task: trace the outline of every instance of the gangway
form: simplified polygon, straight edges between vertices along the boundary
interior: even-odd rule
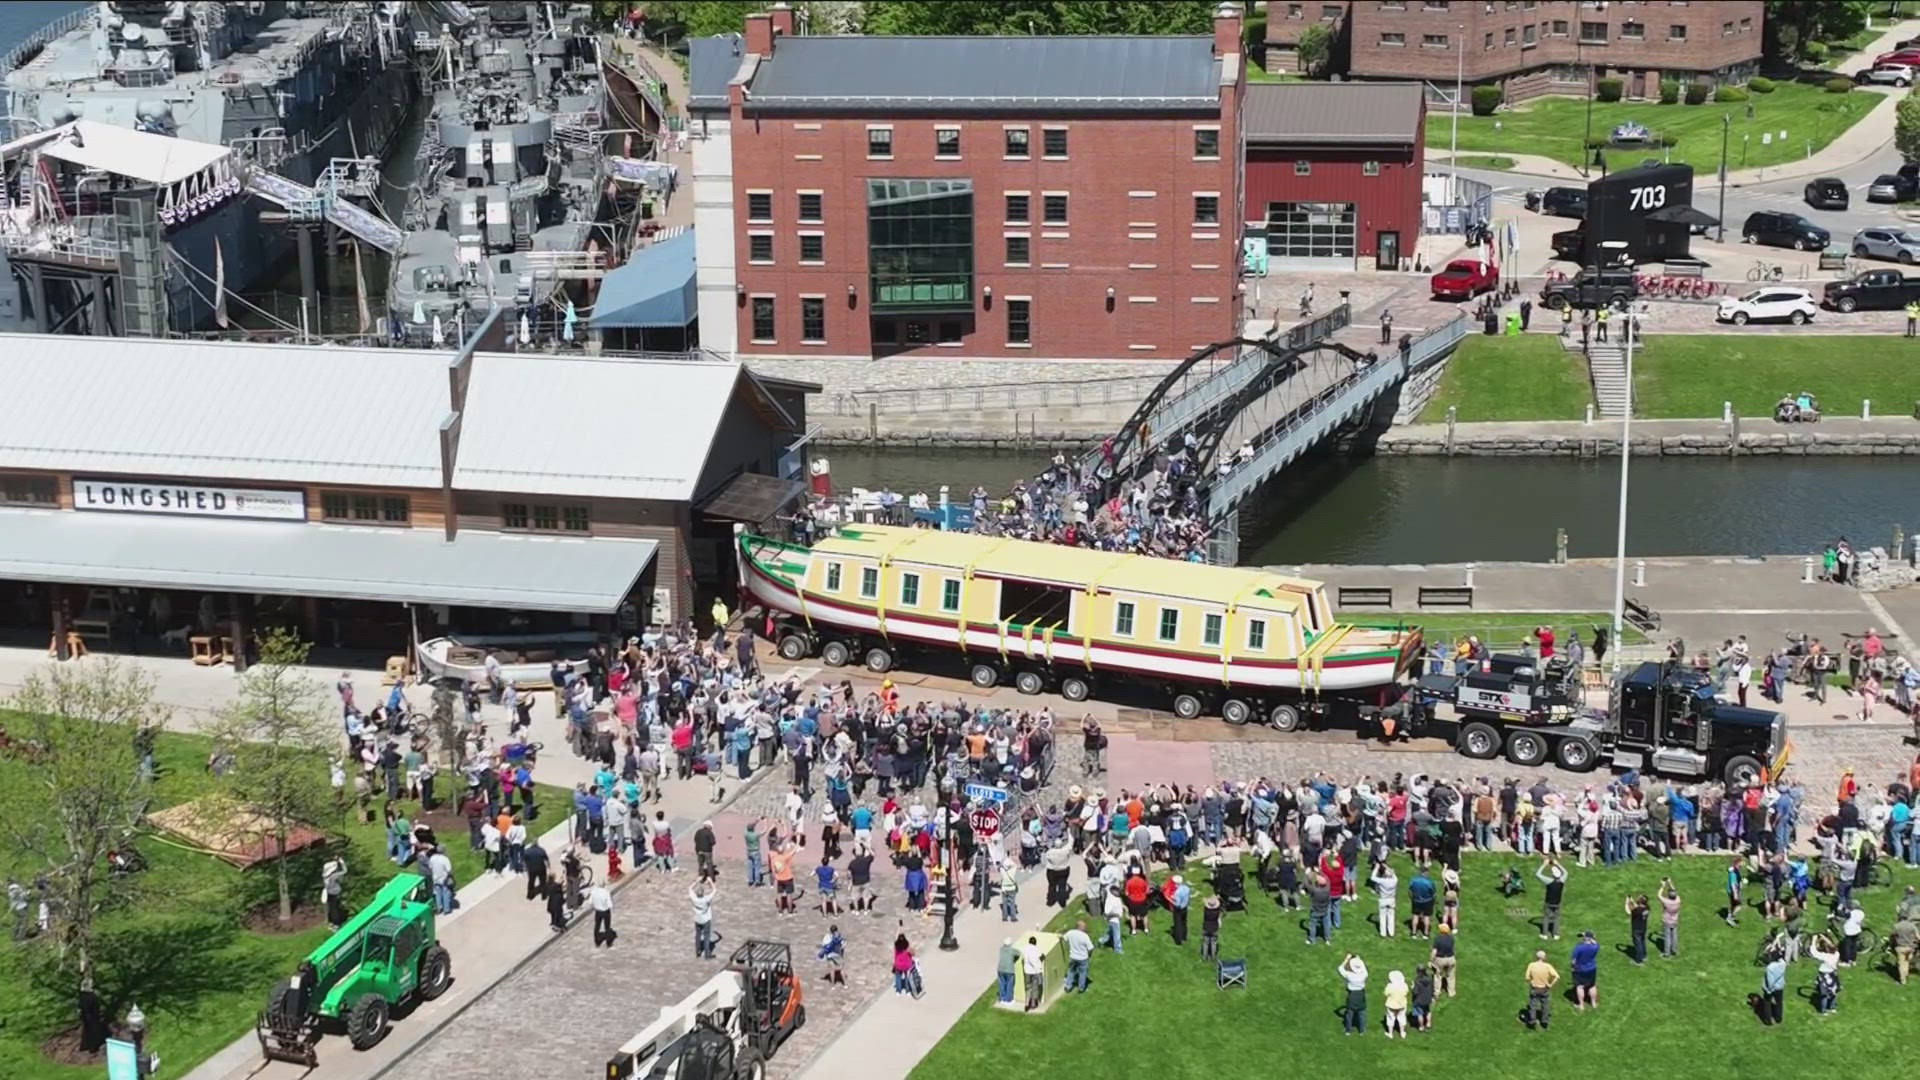
[[[324,219],[384,252],[392,254],[400,249],[404,235],[400,229],[344,198],[329,195],[280,175],[259,168],[248,171],[246,187],[249,191],[281,206],[297,217],[315,221]]]

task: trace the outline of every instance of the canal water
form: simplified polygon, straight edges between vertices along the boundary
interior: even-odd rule
[[[1376,564],[1552,559],[1557,529],[1567,529],[1571,557],[1611,555],[1615,549],[1619,462],[1560,458],[1348,458],[1322,456],[1295,465],[1258,493],[1241,520],[1243,564],[1337,563]],[[1628,548],[1636,556],[1803,554],[1842,534],[1857,546],[1888,545],[1898,525],[1911,535],[1920,529],[1920,468],[1906,458],[1642,458],[1632,461]],[[996,493],[1046,467],[1050,454],[951,450],[870,450],[826,447],[836,487],[891,485],[896,491],[936,493],[943,482],[959,500],[977,483]]]

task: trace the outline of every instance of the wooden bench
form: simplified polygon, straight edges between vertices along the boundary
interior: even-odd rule
[[[1474,591],[1473,587],[1438,587],[1422,586],[1418,588],[1417,602],[1419,607],[1462,607],[1469,608],[1473,606]]]
[[[1393,589],[1389,587],[1343,587],[1337,587],[1337,604],[1340,608],[1359,607],[1372,607],[1391,608],[1393,601]]]
[[[1648,607],[1638,600],[1628,597],[1623,600],[1623,618],[1626,623],[1643,632],[1651,632],[1659,629],[1662,620],[1659,612]]]
[[[192,663],[203,666],[217,665],[223,661],[223,655],[214,648],[214,637],[207,635],[196,635],[189,638]]]

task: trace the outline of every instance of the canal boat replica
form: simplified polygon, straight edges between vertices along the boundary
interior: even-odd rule
[[[829,667],[861,662],[876,673],[890,670],[907,652],[958,652],[968,666],[970,680],[982,689],[1006,683],[1029,695],[1051,690],[1080,702],[1126,682],[1162,690],[1176,716],[1190,719],[1214,709],[1230,723],[1264,722],[1291,731],[1328,696],[1377,702],[1419,653],[1420,631],[1365,628],[1336,622],[1322,583],[1249,568],[1232,568],[980,535],[875,525],[842,527],[808,548],[738,531],[736,555],[745,595],[768,610],[771,635],[788,661],[818,655]]]

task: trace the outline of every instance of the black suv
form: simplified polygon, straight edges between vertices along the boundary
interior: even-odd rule
[[[1562,186],[1549,188],[1541,193],[1529,193],[1527,199],[1528,207],[1548,216],[1558,216],[1584,219],[1587,209],[1587,194],[1586,189]]]
[[[1804,190],[1804,201],[1810,206],[1817,209],[1844,210],[1848,209],[1850,196],[1846,184],[1838,178],[1826,177],[1809,181]]]
[[[1795,213],[1765,211],[1750,214],[1741,230],[1742,239],[1748,243],[1815,251],[1825,249],[1831,243],[1831,233]]]
[[[1547,282],[1540,293],[1542,306],[1558,310],[1569,308],[1590,309],[1608,305],[1618,307],[1636,298],[1639,292],[1633,268],[1583,270],[1570,280]]]

